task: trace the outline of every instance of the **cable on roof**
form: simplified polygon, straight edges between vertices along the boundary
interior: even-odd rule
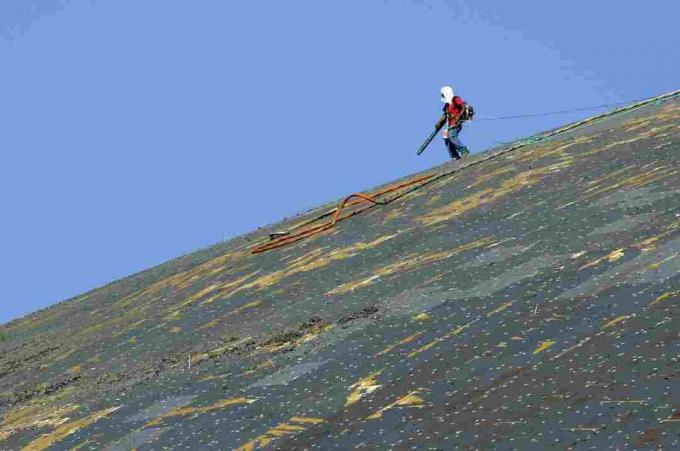
[[[546,116],[571,113],[576,112],[593,110],[635,103],[647,100],[648,99],[636,99],[632,100],[611,103],[584,107],[580,107],[566,110],[560,110],[536,113],[532,113],[508,116],[486,117],[477,117],[471,122],[484,121],[493,121],[515,119]]]

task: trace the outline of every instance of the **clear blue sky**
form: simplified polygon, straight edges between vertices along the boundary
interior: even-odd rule
[[[2,0],[0,7],[0,270],[1,278],[0,323],[221,240],[226,232],[233,236],[313,206],[440,163],[448,157],[439,139],[421,158],[414,152],[439,115],[439,88],[446,83],[474,105],[480,117],[527,113],[592,105],[650,96],[678,88],[680,3],[666,0],[639,2],[603,1],[540,2],[415,0],[260,1],[256,0]],[[521,120],[472,123],[461,137],[475,151],[570,121],[590,113]]]

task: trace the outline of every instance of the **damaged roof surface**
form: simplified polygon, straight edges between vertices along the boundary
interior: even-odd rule
[[[680,447],[680,305],[680,100],[677,96],[596,120],[548,138],[446,164],[425,173],[432,179],[394,191],[390,203],[373,206],[329,229],[284,246],[253,255],[252,246],[266,242],[269,233],[324,223],[313,219],[333,206],[325,206],[287,221],[177,259],[12,322],[0,327],[0,449],[206,449],[489,448],[504,449]]]

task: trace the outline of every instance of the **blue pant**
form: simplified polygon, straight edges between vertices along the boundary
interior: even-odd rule
[[[459,134],[462,129],[462,125],[458,125],[447,129],[448,137],[444,139],[446,147],[452,159],[460,159],[462,154],[468,154],[469,152],[466,146],[462,142],[459,138]]]

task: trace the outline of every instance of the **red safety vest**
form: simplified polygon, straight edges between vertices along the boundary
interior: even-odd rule
[[[447,103],[444,108],[444,112],[447,113],[449,127],[455,126],[458,122],[458,120],[464,109],[465,103],[462,98],[458,96],[454,96],[451,103]]]

